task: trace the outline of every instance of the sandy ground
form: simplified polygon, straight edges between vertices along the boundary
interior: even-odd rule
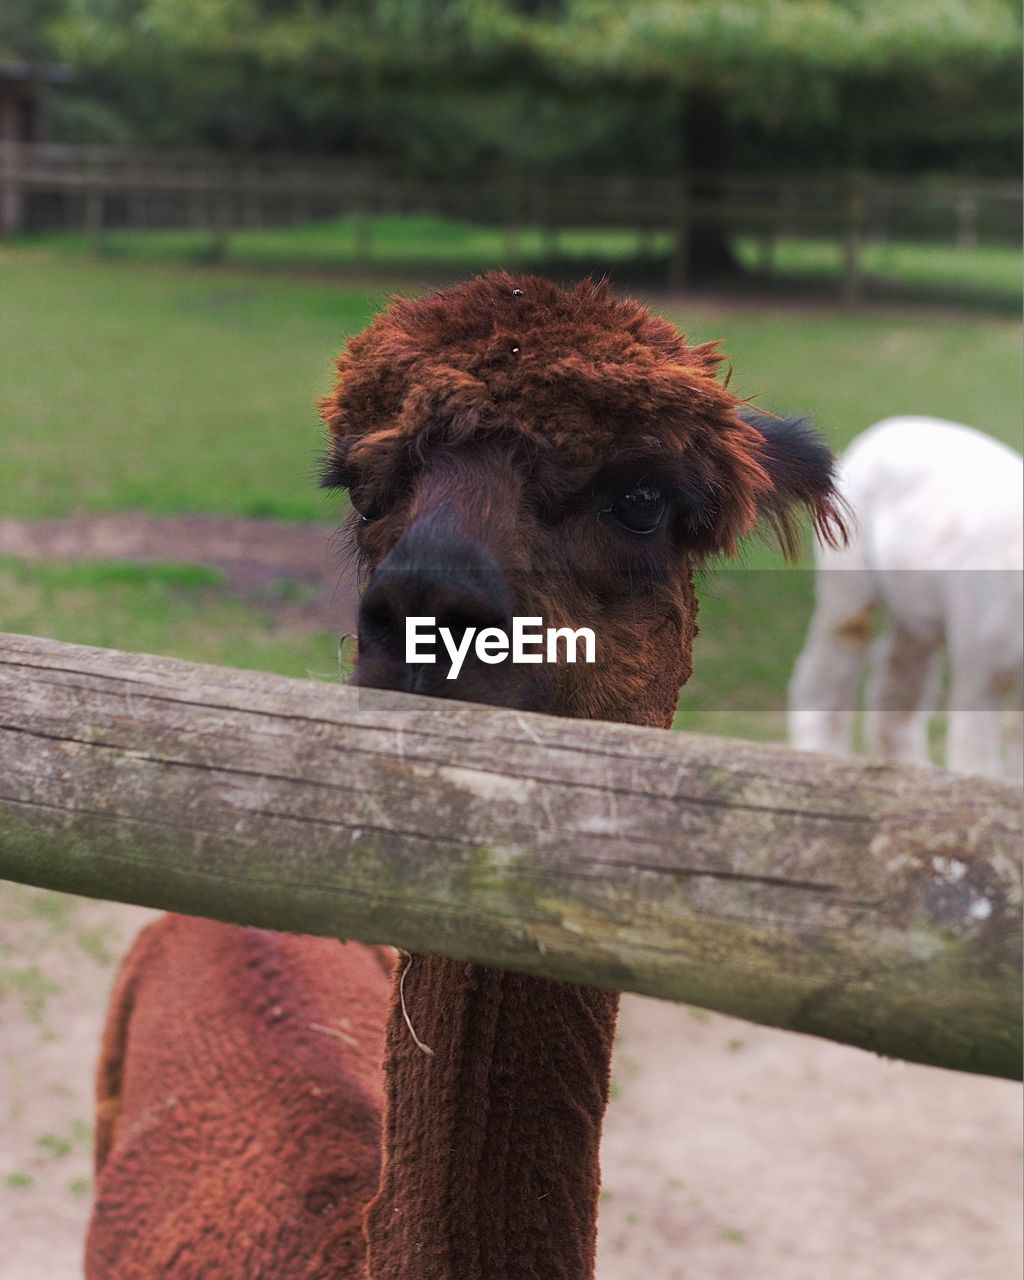
[[[598,1280],[1012,1280],[1021,1273],[1021,1089],[1013,1084],[891,1063],[845,1048],[639,997],[626,997],[623,1010],[605,1144]],[[0,1280],[70,1280],[81,1275],[80,1252],[89,1199],[92,1072],[105,1005],[117,958],[149,911],[0,884]]]
[[[945,1280],[1008,1280],[1021,1274],[1021,1088],[1014,1084],[892,1062],[833,1043],[759,1027],[695,1010],[632,996],[624,1001],[615,1077],[618,1095],[609,1111],[604,1150],[605,1199],[601,1221],[599,1280]]]

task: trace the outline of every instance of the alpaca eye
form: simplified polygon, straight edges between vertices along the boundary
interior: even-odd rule
[[[650,482],[642,481],[616,499],[609,509],[612,515],[626,528],[635,533],[642,534],[652,534],[661,523],[667,507],[667,498],[661,488]]]
[[[356,521],[359,527],[363,527],[376,521],[384,512],[385,508],[381,503],[368,500],[361,506],[353,499],[352,506]]]

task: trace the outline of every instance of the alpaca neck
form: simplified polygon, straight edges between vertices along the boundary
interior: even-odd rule
[[[610,1081],[610,1063],[620,995],[590,987],[547,980],[443,958],[415,956],[407,966],[403,985],[396,978],[385,1049],[386,1097],[381,1185],[366,1215],[369,1280],[591,1280],[594,1269],[600,1172],[599,1146]],[[674,696],[654,698],[650,707],[630,707],[620,719],[667,728],[689,667],[692,621],[680,647]]]
[[[415,956],[404,981],[405,1004],[419,1039],[434,1050],[430,1056],[415,1044],[397,1000],[391,1012],[386,1050],[387,1097],[381,1189],[368,1210],[369,1276],[376,1280],[586,1280],[593,1273],[599,1179],[599,1149],[618,999],[616,994],[449,960]]]

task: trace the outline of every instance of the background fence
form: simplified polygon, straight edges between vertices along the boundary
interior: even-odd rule
[[[506,260],[517,261],[519,233],[528,228],[540,231],[548,258],[558,259],[562,230],[612,228],[636,231],[638,254],[649,253],[655,234],[671,235],[670,280],[678,288],[688,283],[693,227],[758,237],[760,270],[770,273],[775,241],[790,236],[818,237],[843,243],[842,291],[849,302],[859,299],[862,285],[861,251],[865,242],[892,239],[925,241],[969,248],[981,243],[1020,243],[1023,195],[1018,184],[998,181],[901,179],[853,173],[809,177],[696,172],[673,178],[493,172],[471,182],[411,178],[382,165],[336,160],[299,161],[282,157],[243,158],[195,152],[8,142],[0,144],[0,229],[8,233],[37,228],[85,229],[98,247],[105,229],[190,228],[211,231],[213,256],[224,252],[233,229],[286,226],[345,217],[357,219],[355,264],[368,267],[373,259],[373,221],[377,216],[428,213],[504,229]]]

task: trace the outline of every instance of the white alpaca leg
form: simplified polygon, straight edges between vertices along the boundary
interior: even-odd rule
[[[947,764],[953,771],[999,778],[1003,771],[1002,748],[1002,733],[998,679],[969,655],[954,651],[951,655],[951,677]]]
[[[941,653],[935,640],[923,640],[912,635],[897,624],[876,638],[872,643],[869,655],[869,674],[865,692],[865,736],[868,753],[888,759],[909,763],[925,764],[929,763],[928,730],[931,716],[936,707],[941,685]]]
[[[1020,706],[1020,691],[1018,687],[1015,697],[1015,706],[1005,713],[1005,746],[1004,759],[1005,763],[1004,774],[1008,781],[1020,784],[1024,781],[1024,713]]]
[[[816,576],[817,604],[804,648],[797,660],[788,690],[788,728],[790,741],[796,748],[841,754],[852,750],[852,732],[866,647],[870,638],[875,604],[874,586],[868,573],[858,570],[819,570]]]
[[[966,576],[951,604],[948,626],[951,681],[947,764],[955,771],[993,777],[1008,775],[1020,781],[1020,697],[1022,680],[1020,654],[1020,600],[1014,599],[1005,581],[1008,575],[980,574]],[[1010,732],[1005,759],[1003,748],[1004,711]]]
[[[998,706],[983,709],[955,710],[950,712],[949,723],[947,765],[953,771],[999,778],[1003,771],[1000,716]]]

